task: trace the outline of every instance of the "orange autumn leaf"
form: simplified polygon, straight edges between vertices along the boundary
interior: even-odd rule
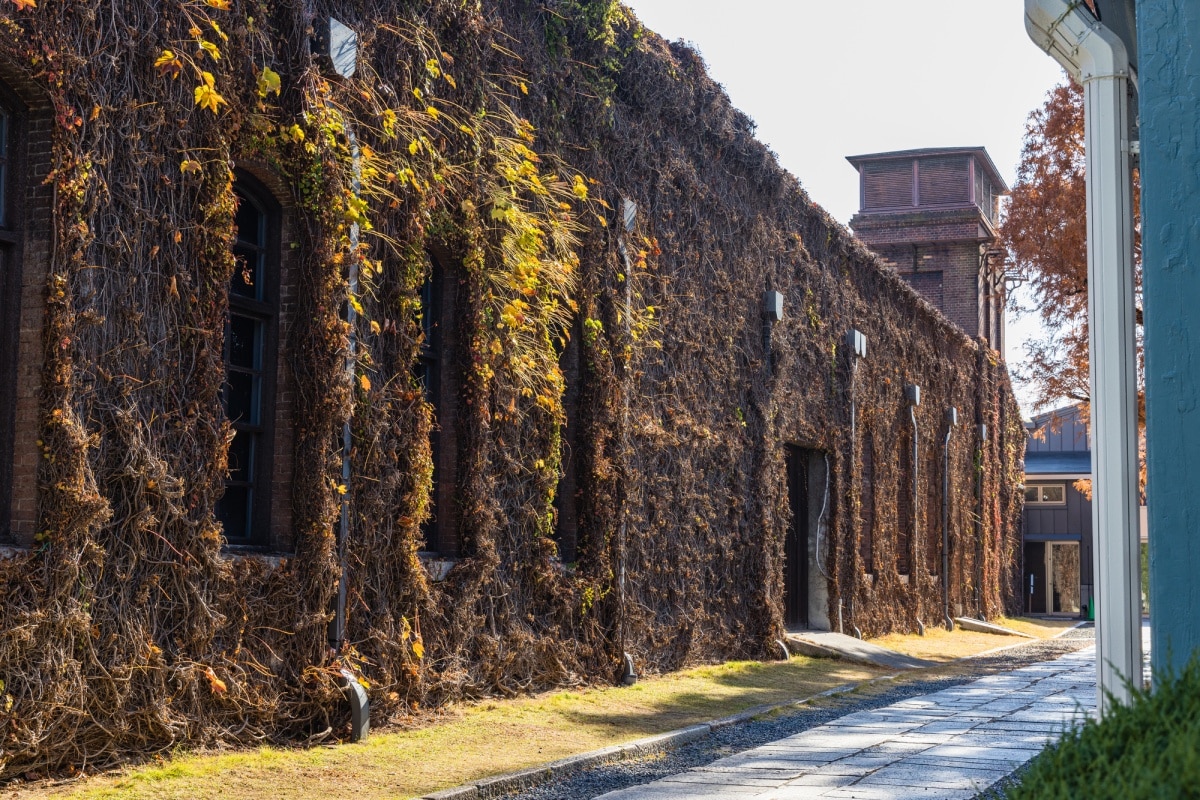
[[[16,6],[18,10],[23,10],[35,8],[37,7],[36,0],[10,0]]]
[[[227,690],[227,686],[225,682],[219,678],[211,667],[207,667],[205,673],[211,689],[214,694],[224,694]]]

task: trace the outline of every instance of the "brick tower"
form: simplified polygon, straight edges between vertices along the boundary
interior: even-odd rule
[[[1005,286],[1003,249],[998,245],[999,197],[1009,191],[983,147],[961,147],[890,152],[847,157],[860,175],[860,210],[850,221],[851,230],[927,299],[970,336],[983,338],[991,347],[1003,353]]]

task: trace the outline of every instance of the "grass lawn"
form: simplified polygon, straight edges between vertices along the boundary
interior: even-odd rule
[[[138,767],[119,774],[94,777],[65,787],[32,786],[16,792],[15,798],[166,798],[285,799],[321,797],[363,800],[405,798],[584,752],[728,715],[756,705],[782,702],[879,675],[882,671],[843,662],[796,657],[787,662],[733,662],[645,678],[632,687],[607,687],[549,693],[531,697],[452,706],[429,725],[409,730],[377,730],[363,743],[305,749],[263,747],[253,751],[181,754],[160,765]]]
[[[871,640],[872,643],[916,657],[943,663],[996,648],[1019,644],[1030,640],[1023,637],[967,631],[958,628],[952,633],[939,626],[929,626],[924,637],[905,634],[893,634]],[[1051,638],[1078,624],[1077,619],[1049,618],[1001,618],[990,622],[1042,639]]]
[[[167,761],[88,778],[66,785],[38,784],[10,789],[12,800],[129,798],[151,800],[219,798],[230,800],[297,800],[314,797],[371,800],[406,798],[724,716],[755,706],[799,699],[842,684],[859,682],[884,673],[880,670],[840,661],[795,657],[787,662],[732,662],[644,678],[633,687],[603,687],[547,693],[531,697],[455,705],[413,729],[376,729],[365,743],[302,749],[266,747],[242,751],[181,753]],[[942,662],[1026,640],[1019,637],[929,629],[927,636],[888,636],[874,642],[914,655]],[[1000,623],[1046,639],[1075,623],[1055,620],[1004,620]]]

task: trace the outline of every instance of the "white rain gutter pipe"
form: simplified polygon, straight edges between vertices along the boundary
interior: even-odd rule
[[[1078,0],[1025,0],[1025,24],[1031,39],[1063,66],[1084,87],[1087,185],[1087,233],[1092,444],[1093,456],[1094,601],[1096,608],[1099,707],[1103,710],[1109,694],[1122,704],[1130,702],[1130,685],[1140,688],[1142,679],[1137,461],[1137,420],[1131,151],[1129,116],[1131,82],[1137,85],[1124,44]]]

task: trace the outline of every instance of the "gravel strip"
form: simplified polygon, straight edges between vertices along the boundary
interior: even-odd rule
[[[814,728],[850,713],[887,706],[905,699],[930,693],[971,681],[983,676],[1053,659],[1082,648],[1094,642],[1094,627],[1090,623],[1051,640],[1041,640],[957,663],[949,676],[914,677],[879,686],[861,695],[853,693],[831,697],[796,710],[718,729],[698,740],[668,751],[606,764],[555,777],[534,787],[495,796],[518,800],[588,800],[610,791],[647,783],[703,765],[724,757]]]

